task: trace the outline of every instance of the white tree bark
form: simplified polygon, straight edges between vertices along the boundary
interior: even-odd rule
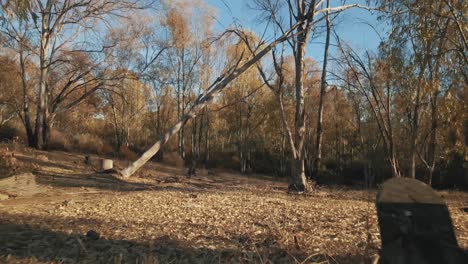
[[[200,111],[213,100],[214,97],[225,88],[228,84],[254,65],[277,45],[288,39],[293,31],[298,27],[300,23],[296,23],[291,28],[278,38],[263,47],[260,52],[259,52],[249,60],[245,62],[242,66],[237,66],[226,74],[222,75],[213,83],[205,94],[200,96],[186,114],[181,117],[177,123],[166,131],[163,136],[138,159],[129,166],[120,172],[121,176],[125,177],[129,177],[132,175],[155,155],[166,142],[181,129],[184,124],[189,120],[197,116]]]

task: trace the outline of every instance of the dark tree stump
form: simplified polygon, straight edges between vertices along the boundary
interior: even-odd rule
[[[468,263],[467,255],[459,248],[448,209],[441,197],[425,184],[417,180],[408,178],[393,178],[383,184],[377,195],[377,211],[382,244],[380,263],[413,263],[417,264],[448,263],[452,264]]]

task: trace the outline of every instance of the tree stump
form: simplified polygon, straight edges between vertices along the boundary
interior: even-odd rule
[[[379,263],[397,264],[402,263],[426,264],[445,263],[453,264],[468,263],[467,255],[459,248],[448,209],[442,198],[428,186],[420,181],[408,178],[393,178],[384,183],[378,193],[376,203],[382,244],[382,248]]]
[[[109,171],[113,169],[113,160],[109,159],[102,159],[101,162],[101,171]]]

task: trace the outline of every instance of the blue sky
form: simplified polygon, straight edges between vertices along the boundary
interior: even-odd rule
[[[348,42],[352,47],[358,51],[370,50],[375,52],[380,42],[379,34],[384,37],[387,27],[377,20],[377,14],[372,14],[368,11],[356,8],[352,8],[340,14],[334,22],[336,31],[342,40]],[[217,11],[217,16],[216,29],[220,31],[232,25],[236,21],[244,27],[260,34],[265,25],[260,25],[257,19],[259,15],[247,5],[252,2],[248,0],[206,0],[208,4],[214,7]],[[311,56],[320,64],[323,56],[323,48],[324,36],[312,39],[306,55]],[[331,0],[331,6],[339,5],[341,1]],[[355,3],[364,4],[364,0],[350,1],[347,3]],[[330,50],[332,56],[335,51],[332,47]],[[332,43],[336,42],[332,37]]]

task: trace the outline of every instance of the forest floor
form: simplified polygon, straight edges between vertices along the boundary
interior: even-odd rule
[[[21,196],[0,201],[0,263],[242,263],[367,263],[377,254],[380,244],[374,200],[376,191],[345,188],[320,188],[307,195],[293,195],[287,193],[287,183],[270,177],[262,176],[244,176],[233,173],[217,171],[212,176],[201,170],[198,176],[187,178],[183,169],[157,163],[149,164],[133,178],[126,180],[96,174],[92,166],[84,165],[84,155],[61,152],[46,152],[17,147],[15,153],[20,167],[32,172],[38,184],[44,187],[44,192],[29,196]],[[460,247],[468,248],[468,216],[460,208],[467,206],[468,194],[461,192],[440,192],[448,204]],[[126,162],[118,161],[117,166],[124,166]],[[96,233],[86,235],[91,230],[98,232],[99,239]]]

